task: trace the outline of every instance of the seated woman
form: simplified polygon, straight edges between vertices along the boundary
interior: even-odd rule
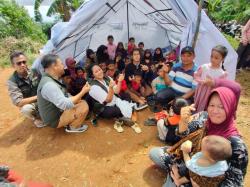
[[[159,47],[157,47],[154,52],[153,58],[153,62],[156,64],[159,63],[160,59],[164,58],[163,57],[163,53],[161,48]]]
[[[89,94],[95,101],[94,107],[94,111],[97,115],[101,117],[110,119],[111,118],[116,118],[120,119],[115,122],[114,127],[118,132],[122,132],[124,131],[122,127],[123,123],[121,119],[122,117],[128,119],[132,119],[132,126],[131,126],[135,131],[135,132],[140,134],[141,130],[139,126],[136,122],[136,112],[133,111],[134,104],[126,101],[122,100],[118,97],[115,94],[119,93],[121,88],[121,83],[124,78],[124,76],[121,74],[123,77],[118,79],[119,81],[117,85],[115,83],[112,78],[104,76],[104,74],[101,68],[96,64],[95,64],[90,67],[89,71],[89,75],[92,80],[90,83],[91,84],[91,88]]]
[[[170,148],[153,148],[150,152],[150,158],[159,166],[169,172],[171,168],[173,161],[179,163],[184,160],[181,156],[180,145],[187,140],[191,140],[193,144],[191,156],[200,151],[200,144],[203,137],[209,135],[215,135],[224,137],[230,141],[232,149],[232,154],[231,158],[227,160],[230,168],[225,172],[225,179],[221,182],[219,186],[243,186],[243,180],[247,170],[248,158],[248,153],[245,144],[241,138],[236,128],[235,120],[235,116],[240,95],[240,85],[233,81],[216,79],[214,84],[215,84],[216,89],[212,90],[207,103],[206,112],[203,112],[196,114],[190,118],[192,107],[184,107],[181,111],[181,119],[176,133],[181,137],[180,141]],[[165,186],[169,186],[169,180],[167,180]]]

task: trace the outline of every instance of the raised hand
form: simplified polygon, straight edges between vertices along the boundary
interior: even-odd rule
[[[115,85],[115,83],[112,79],[109,83],[109,88],[112,88],[112,90]]]
[[[165,64],[163,64],[163,71],[166,73],[170,72],[169,71],[169,66]]]
[[[91,87],[87,81],[86,83],[82,89],[82,91],[86,92],[85,93],[89,92]]]
[[[144,71],[148,71],[149,70],[148,66],[144,65],[141,65],[141,69]]]
[[[123,75],[125,74],[119,74],[118,82],[122,82],[123,81],[125,76]]]

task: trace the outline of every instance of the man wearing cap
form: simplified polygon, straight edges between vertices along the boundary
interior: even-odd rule
[[[167,74],[168,70],[168,68],[165,64],[164,69],[166,73],[164,79],[165,83],[170,86],[170,87],[163,90],[157,93],[156,98],[156,99],[160,104],[164,105],[168,105],[171,101],[177,97],[181,97],[188,100],[191,104],[193,101],[193,97],[197,84],[194,79],[194,73],[197,69],[197,65],[195,65],[193,61],[195,57],[194,49],[192,47],[189,46],[185,47],[181,50],[181,62],[175,64],[169,74]]]
[[[90,88],[88,82],[77,95],[71,97],[66,90],[66,86],[61,82],[61,78],[64,73],[64,66],[58,55],[49,54],[44,56],[41,62],[45,70],[45,72],[39,84],[37,91],[39,112],[44,123],[45,124],[53,128],[58,128],[65,127],[65,131],[71,133],[76,133],[83,132],[87,130],[88,126],[83,124],[84,121],[88,113],[89,108],[87,102],[81,99],[85,94],[89,92]]]
[[[41,120],[39,115],[37,103],[37,87],[39,83],[40,79],[40,77],[38,73],[34,70],[29,70],[27,64],[27,58],[23,52],[19,51],[15,51],[10,55],[10,59],[12,66],[15,70],[7,82],[8,89],[9,95],[11,99],[13,104],[19,107],[22,114],[26,117],[32,120],[33,120],[34,125],[39,128],[45,126]]]

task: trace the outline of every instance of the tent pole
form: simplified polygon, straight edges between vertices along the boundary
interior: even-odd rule
[[[129,7],[128,0],[127,1],[127,32],[128,36],[127,34],[128,40],[129,43],[129,36],[130,38],[129,33]]]
[[[196,23],[196,27],[194,37],[192,43],[192,47],[195,48],[197,41],[200,27],[201,17],[201,13],[204,1],[205,0],[200,0],[199,3],[198,11],[198,15]]]

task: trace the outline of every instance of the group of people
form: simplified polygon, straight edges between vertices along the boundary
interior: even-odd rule
[[[149,106],[154,115],[145,121],[144,125],[154,125],[158,128],[158,139],[171,146],[153,148],[150,152],[150,157],[154,163],[165,170],[167,174],[166,186],[243,186],[243,181],[246,171],[248,160],[248,153],[235,124],[237,106],[239,101],[240,93],[240,85],[233,81],[227,80],[227,74],[223,64],[228,52],[226,47],[219,45],[214,47],[211,52],[210,62],[199,67],[194,63],[195,53],[193,47],[187,46],[180,50],[174,49],[164,55],[160,47],[154,50],[144,49],[144,42],[135,43],[135,38],[130,38],[126,49],[121,41],[115,46],[113,36],[109,35],[107,39],[107,45],[100,45],[95,53],[93,49],[87,49],[86,58],[77,63],[74,58],[70,57],[65,60],[66,68],[58,55],[48,54],[42,58],[41,63],[44,70],[42,74],[37,70],[27,68],[27,58],[24,53],[15,51],[9,56],[15,71],[7,82],[9,93],[13,103],[20,108],[23,115],[33,120],[36,127],[49,126],[55,128],[64,127],[66,132],[73,133],[83,132],[87,130],[88,126],[84,124],[85,119],[93,112],[91,123],[96,126],[99,118],[115,118],[114,129],[120,133],[124,131],[124,125],[131,127],[137,133],[142,133],[137,117],[137,112]]]

